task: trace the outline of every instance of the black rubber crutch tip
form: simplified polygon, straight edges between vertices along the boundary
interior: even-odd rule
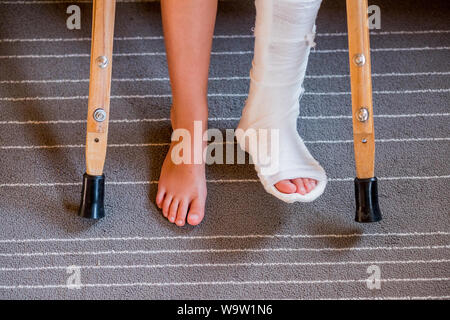
[[[361,223],[370,223],[377,222],[382,220],[381,212],[379,207],[378,198],[377,177],[365,179],[360,179],[356,178],[354,181],[355,185],[356,211],[355,221]]]
[[[97,220],[102,218],[105,216],[104,203],[105,177],[105,175],[99,176],[93,176],[86,173],[83,176],[82,197],[81,202],[78,214],[80,217]]]

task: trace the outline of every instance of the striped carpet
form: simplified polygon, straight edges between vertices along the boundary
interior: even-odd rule
[[[374,99],[377,140],[377,173],[384,219],[380,224],[362,225],[354,223],[353,179],[354,175],[345,11],[345,1],[325,0],[319,13],[317,47],[311,55],[298,129],[314,155],[324,166],[331,180],[324,195],[315,203],[287,205],[267,195],[257,181],[252,165],[212,165],[207,168],[209,194],[206,218],[200,227],[177,228],[165,220],[154,204],[157,180],[170,136],[169,112],[170,93],[158,3],[143,1],[118,1],[112,90],[110,140],[105,171],[107,176],[107,218],[96,223],[76,217],[84,168],[84,144],[88,88],[91,3],[78,0],[82,15],[81,30],[66,29],[67,6],[78,1],[0,1],[0,299],[170,299],[449,299],[450,295],[449,142],[450,90],[450,2],[442,0],[430,1],[418,0],[376,1],[381,10],[381,29],[372,31]],[[219,10],[210,76],[210,127],[223,130],[235,127],[246,96],[253,44],[251,33],[254,17],[252,1],[222,1]]]

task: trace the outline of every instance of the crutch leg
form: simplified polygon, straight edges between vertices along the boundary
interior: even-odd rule
[[[90,68],[90,78],[87,123],[86,152],[86,172],[83,178],[82,197],[79,211],[79,215],[86,218],[97,219],[104,217],[104,199],[105,177],[103,170],[106,156],[108,127],[110,103],[111,72],[112,62],[113,41],[115,10],[115,0],[94,0],[93,5],[92,38]]]
[[[377,180],[374,174],[375,158],[375,141],[373,116],[372,93],[370,49],[368,21],[368,8],[367,0],[346,0],[347,12],[348,34],[352,99],[353,129],[354,137],[354,147],[356,170],[355,188],[356,206],[356,216],[355,220],[362,223],[369,222],[376,222],[381,220],[381,214],[378,203]]]

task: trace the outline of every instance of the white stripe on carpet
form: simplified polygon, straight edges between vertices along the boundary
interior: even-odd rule
[[[409,237],[432,236],[446,236],[450,235],[450,232],[442,231],[434,231],[432,232],[415,232],[405,233],[399,232],[377,233],[363,233],[341,234],[319,234],[315,235],[309,234],[275,234],[271,235],[263,234],[235,235],[221,235],[199,236],[161,236],[145,237],[141,236],[127,237],[111,237],[89,238],[58,238],[36,239],[1,239],[0,243],[24,243],[47,242],[79,242],[102,241],[138,241],[171,240],[207,240],[230,239],[299,239],[338,238],[371,237]]]
[[[153,283],[145,282],[123,283],[99,283],[81,284],[76,287],[83,288],[95,288],[101,287],[105,288],[120,287],[157,287],[180,286],[210,286],[233,285],[290,285],[313,284],[336,284],[359,283],[367,283],[368,279],[340,279],[338,280],[272,280],[250,281],[233,281],[189,282],[167,282]],[[60,285],[53,285],[4,285],[0,286],[0,289],[8,290],[17,289],[68,289],[73,288],[76,286]],[[379,282],[436,282],[449,281],[450,278],[396,278],[392,279],[380,279]]]

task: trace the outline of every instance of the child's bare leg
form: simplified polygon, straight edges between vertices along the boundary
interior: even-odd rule
[[[173,105],[171,111],[172,126],[174,130],[183,128],[188,130],[194,138],[194,121],[201,121],[203,125],[203,130],[206,130],[208,117],[207,87],[212,40],[217,9],[217,0],[161,0],[164,33],[173,99]],[[199,224],[203,218],[207,191],[204,164],[176,164],[172,161],[171,154],[174,144],[173,142],[163,164],[159,181],[156,202],[170,222],[183,226],[186,221],[193,226]]]

